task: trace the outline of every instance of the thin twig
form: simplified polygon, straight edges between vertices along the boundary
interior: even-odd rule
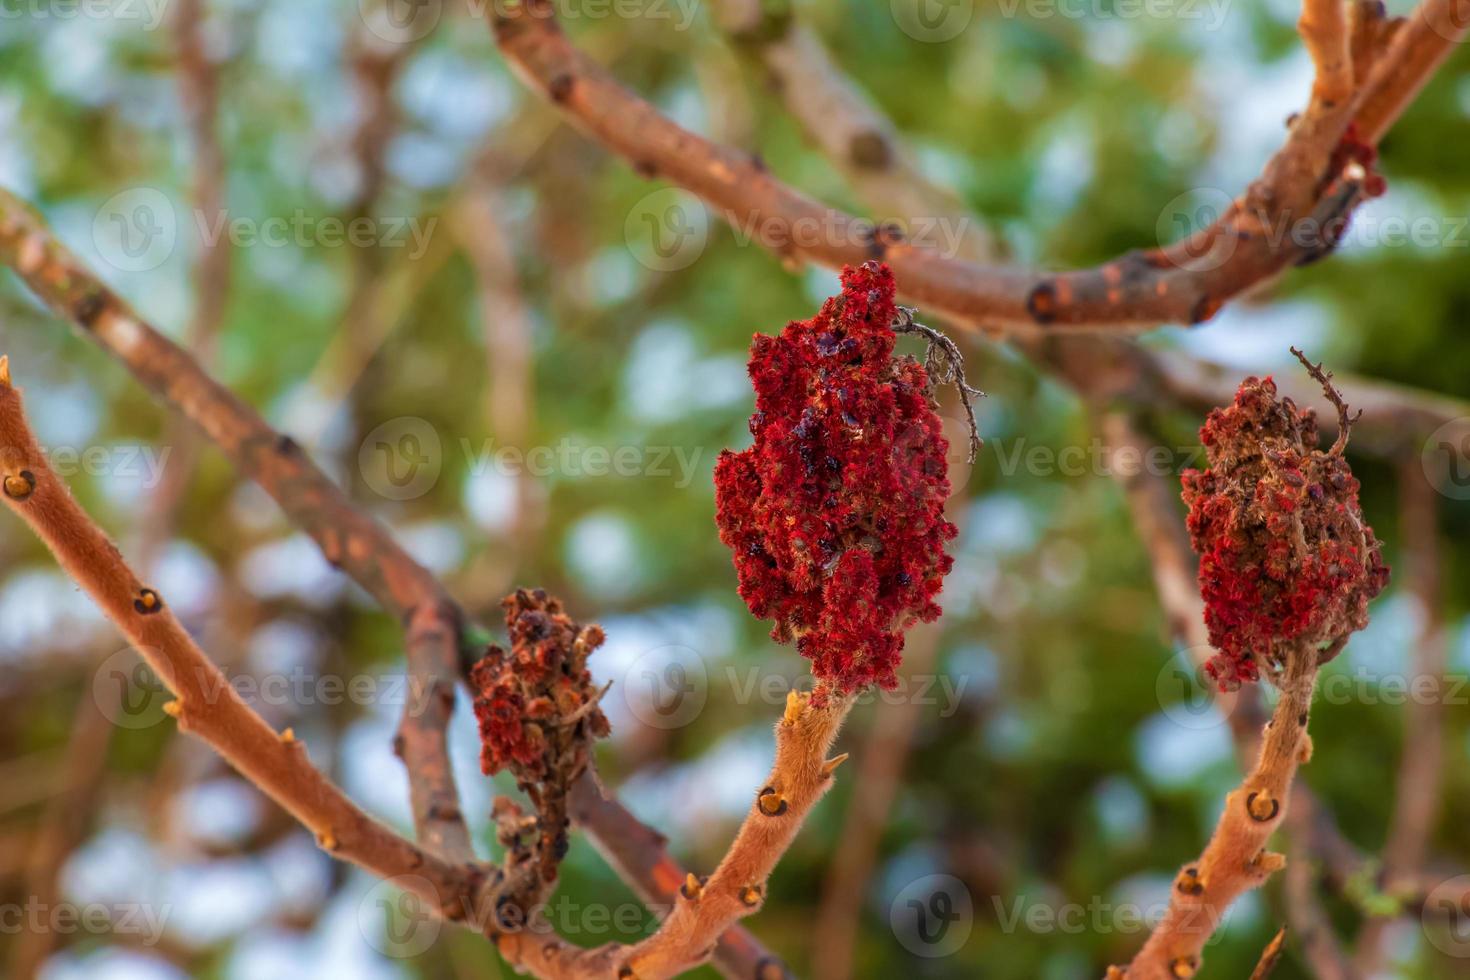
[[[1248,980],[1267,980],[1275,968],[1284,953],[1287,934],[1287,928],[1283,926],[1263,951],[1262,955]]]
[[[1320,384],[1325,395],[1337,410],[1338,418],[1337,436],[1329,452],[1332,455],[1341,455],[1347,445],[1353,424],[1362,416],[1362,409],[1354,416],[1341,393],[1332,381],[1333,377],[1332,373],[1324,370],[1321,363],[1314,364],[1297,348],[1293,346],[1289,350],[1306,368],[1309,374]]]
[[[984,397],[984,392],[969,385],[966,380],[963,355],[955,343],[940,331],[915,320],[916,311],[911,308],[900,306],[892,328],[896,334],[919,334],[927,339],[925,367],[932,385],[955,387],[967,417],[969,432],[968,464],[973,464],[982,444],[972,399]]]

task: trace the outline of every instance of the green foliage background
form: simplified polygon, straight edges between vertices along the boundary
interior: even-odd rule
[[[377,215],[440,222],[406,303],[316,449],[359,501],[424,548],[480,621],[497,622],[496,598],[513,583],[552,588],[580,618],[695,647],[710,673],[708,705],[691,725],[661,733],[630,718],[600,758],[603,772],[696,869],[713,866],[739,814],[688,796],[734,757],[762,766],[775,707],[734,697],[726,670],[800,679],[805,666],[745,612],[714,526],[710,468],[720,447],[745,445],[750,399],[738,382],[750,335],[808,315],[835,284],[828,272],[788,269],[711,218],[707,246],[688,268],[662,273],[641,265],[627,228],[653,186],[564,128],[555,127],[499,189],[499,212],[533,316],[533,445],[668,446],[699,453],[694,478],[551,475],[534,482],[545,525],[527,540],[475,520],[465,501],[473,464],[458,447],[496,437],[486,410],[488,353],[472,264],[449,230],[468,160],[486,142],[514,147],[551,111],[510,78],[481,17],[454,8],[412,55],[392,94],[401,114]],[[967,692],[958,704],[925,708],[869,893],[856,958],[861,977],[1089,978],[1130,955],[1143,937],[1117,928],[1006,929],[1014,902],[1048,907],[1158,901],[1173,869],[1197,853],[1238,770],[1218,727],[1193,734],[1166,721],[1156,684],[1172,655],[1148,569],[1116,483],[1101,472],[1070,476],[1006,466],[1016,449],[1089,447],[1099,421],[1064,388],[1005,347],[969,343],[987,447],[954,505],[968,524],[949,598],[939,669]],[[1219,16],[1131,16],[1100,0],[1074,18],[982,1],[962,35],[943,44],[920,43],[898,29],[887,2],[812,0],[796,8],[915,147],[924,168],[987,218],[1020,261],[1062,268],[1157,243],[1167,202],[1204,187],[1234,190],[1257,171],[1275,138],[1270,128],[1305,97],[1307,77],[1289,2],[1226,2]],[[1469,399],[1466,131],[1470,76],[1455,56],[1381,147],[1390,193],[1373,214],[1431,216],[1443,234],[1433,246],[1358,246],[1293,274],[1190,336],[1167,328],[1144,342],[1194,347],[1260,371],[1281,370],[1290,343],[1337,368]],[[191,175],[169,30],[9,3],[0,31],[0,179],[43,209],[65,240],[94,262],[93,217],[120,191],[153,187],[184,209]],[[208,3],[222,88],[220,126],[232,217],[346,215],[353,97],[343,51],[362,26],[353,2]],[[220,455],[203,451],[176,527],[193,566],[214,570],[188,620],[220,658],[241,658],[271,622],[304,627],[321,659],[349,673],[393,671],[401,661],[400,628],[350,588],[324,596],[262,587],[243,558],[293,532],[238,484]],[[694,128],[760,153],[774,173],[836,207],[864,209],[790,119],[756,65],[731,48],[701,4],[685,31],[667,16],[578,18],[571,32],[627,83]],[[288,431],[315,417],[306,383],[344,327],[351,249],[237,247],[216,375]],[[44,438],[110,446],[155,445],[175,437],[166,417],[111,359],[44,313],[8,275],[0,285],[0,348],[9,353]],[[71,603],[33,628],[0,624],[12,675],[0,688],[0,748],[12,760],[56,758],[98,660],[119,644]],[[1314,713],[1315,760],[1303,773],[1356,845],[1375,853],[1385,834],[1405,712],[1370,694]],[[754,930],[805,975],[815,957],[811,925],[859,766],[852,762],[779,871]],[[166,837],[149,808],[177,737],[165,726],[115,733],[89,837],[121,829]],[[934,871],[959,876],[974,901],[973,933],[959,953],[938,960],[912,957],[889,926],[889,902],[906,881]],[[441,475],[425,495],[397,503],[375,494],[357,463],[362,434],[404,415],[428,420],[443,440]],[[189,975],[250,976],[245,950],[333,929],[313,910],[291,917],[257,916],[179,953]],[[157,270],[98,269],[159,328],[179,335],[191,309],[189,234]],[[1444,803],[1432,849],[1438,865],[1470,867],[1466,706],[1449,707]],[[392,758],[351,759],[358,711],[283,713],[350,787],[401,779]],[[1209,953],[1203,977],[1244,977],[1284,916],[1279,880],[1247,903]],[[1452,674],[1470,670],[1464,599],[1470,507],[1440,501]],[[1415,631],[1397,587],[1336,669],[1403,673]],[[504,969],[474,935],[448,933],[425,954],[376,964],[388,976],[493,976]],[[78,474],[75,492],[128,550],[151,489],[126,476]],[[0,608],[22,617],[26,582],[53,583],[50,558],[11,520],[0,531]],[[1398,557],[1398,502],[1393,464],[1355,454],[1370,521]],[[628,892],[579,838],[561,889],[579,903],[631,902]],[[1465,962],[1435,953],[1412,915],[1394,943],[1394,977],[1464,977]],[[1185,453],[1199,418],[1159,409],[1149,421]],[[72,937],[58,971],[104,960],[108,937]],[[1362,900],[1328,894],[1327,909],[1345,937],[1360,928]],[[41,810],[25,800],[0,815],[3,833],[25,841]],[[844,743],[859,755],[880,703],[858,710]],[[166,854],[197,869],[209,856],[185,839]],[[1309,976],[1295,949],[1276,976]],[[340,874],[331,885],[358,896],[369,883]],[[629,938],[587,927],[576,942]],[[384,280],[408,261],[389,249]],[[489,846],[484,810],[469,814]]]

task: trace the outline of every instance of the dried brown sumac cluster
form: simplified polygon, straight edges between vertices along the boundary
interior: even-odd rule
[[[528,861],[539,869],[542,884],[555,879],[557,864],[568,848],[566,796],[573,782],[589,767],[594,741],[609,734],[609,722],[598,705],[602,692],[595,688],[587,664],[589,655],[605,641],[600,626],[579,624],[566,614],[560,601],[541,590],[518,590],[503,601],[511,648],[492,646],[469,673],[482,745],[482,769],[488,776],[507,769],[535,806],[538,816],[526,817],[509,799],[496,800],[494,816],[511,865]],[[524,843],[528,832],[535,832],[531,844]]]
[[[892,687],[907,627],[939,616],[936,598],[953,563],[944,546],[957,532],[942,511],[949,492],[945,440],[925,367],[913,358],[893,356],[898,321],[893,275],[886,265],[873,262],[842,270],[842,290],[811,319],[790,322],[779,336],[755,336],[748,368],[756,393],[756,409],[749,422],[755,443],[743,452],[722,451],[715,470],[718,527],[722,542],[732,549],[741,596],[755,616],[775,621],[772,637],[781,642],[794,640],[819,680],[844,694],[871,684]]]
[[[1294,649],[1314,651],[1323,662],[1336,654],[1351,633],[1367,625],[1367,603],[1386,587],[1389,571],[1382,559],[1381,545],[1364,519],[1358,498],[1359,485],[1342,453],[1353,421],[1329,377],[1295,350],[1339,410],[1339,436],[1330,450],[1320,450],[1314,412],[1279,396],[1273,379],[1249,377],[1240,385],[1232,405],[1212,411],[1200,432],[1210,468],[1183,473],[1183,498],[1189,507],[1188,528],[1200,561],[1199,578],[1211,643],[1218,650],[1205,669],[1224,691],[1277,672]]]

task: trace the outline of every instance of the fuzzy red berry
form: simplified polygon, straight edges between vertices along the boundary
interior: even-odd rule
[[[842,294],[827,300],[815,318],[791,322],[779,336],[756,335],[748,367],[756,393],[756,411],[749,421],[755,444],[743,452],[722,451],[715,470],[718,527],[722,541],[732,550],[741,595],[754,615],[775,621],[771,636],[782,643],[795,639],[799,653],[811,661],[814,676],[846,693],[872,684],[893,687],[907,627],[941,614],[935,600],[954,561],[943,549],[957,532],[942,512],[949,490],[945,439],[925,368],[913,358],[894,358],[895,283],[888,266],[872,262],[842,271]]]
[[[597,625],[582,627],[565,614],[559,601],[541,590],[520,590],[503,600],[511,643],[510,651],[494,645],[471,670],[470,680],[475,693],[474,707],[482,743],[482,769],[488,776],[507,768],[534,797],[542,786],[566,787],[587,767],[592,741],[608,734],[609,724],[597,704],[598,695],[586,665],[589,654],[603,643],[603,633]]]
[[[1297,408],[1290,399],[1279,399],[1273,379],[1246,378],[1230,407],[1213,410],[1200,432],[1210,469],[1183,473],[1183,498],[1189,507],[1188,528],[1200,560],[1199,579],[1211,643],[1217,652],[1205,669],[1224,691],[1275,672],[1295,649],[1308,650],[1325,660],[1336,654],[1351,633],[1367,625],[1367,603],[1381,592],[1389,579],[1379,543],[1363,517],[1358,498],[1359,486],[1341,452],[1351,420],[1326,375],[1308,364],[1338,406],[1343,434],[1329,451],[1320,451],[1314,412]]]

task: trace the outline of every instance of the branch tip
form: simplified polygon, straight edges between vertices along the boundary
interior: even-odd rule
[[[8,355],[0,355],[0,386],[10,387],[12,383]]]
[[[831,777],[838,767],[849,758],[850,753],[843,753],[829,760],[823,765],[822,772],[823,777]]]

